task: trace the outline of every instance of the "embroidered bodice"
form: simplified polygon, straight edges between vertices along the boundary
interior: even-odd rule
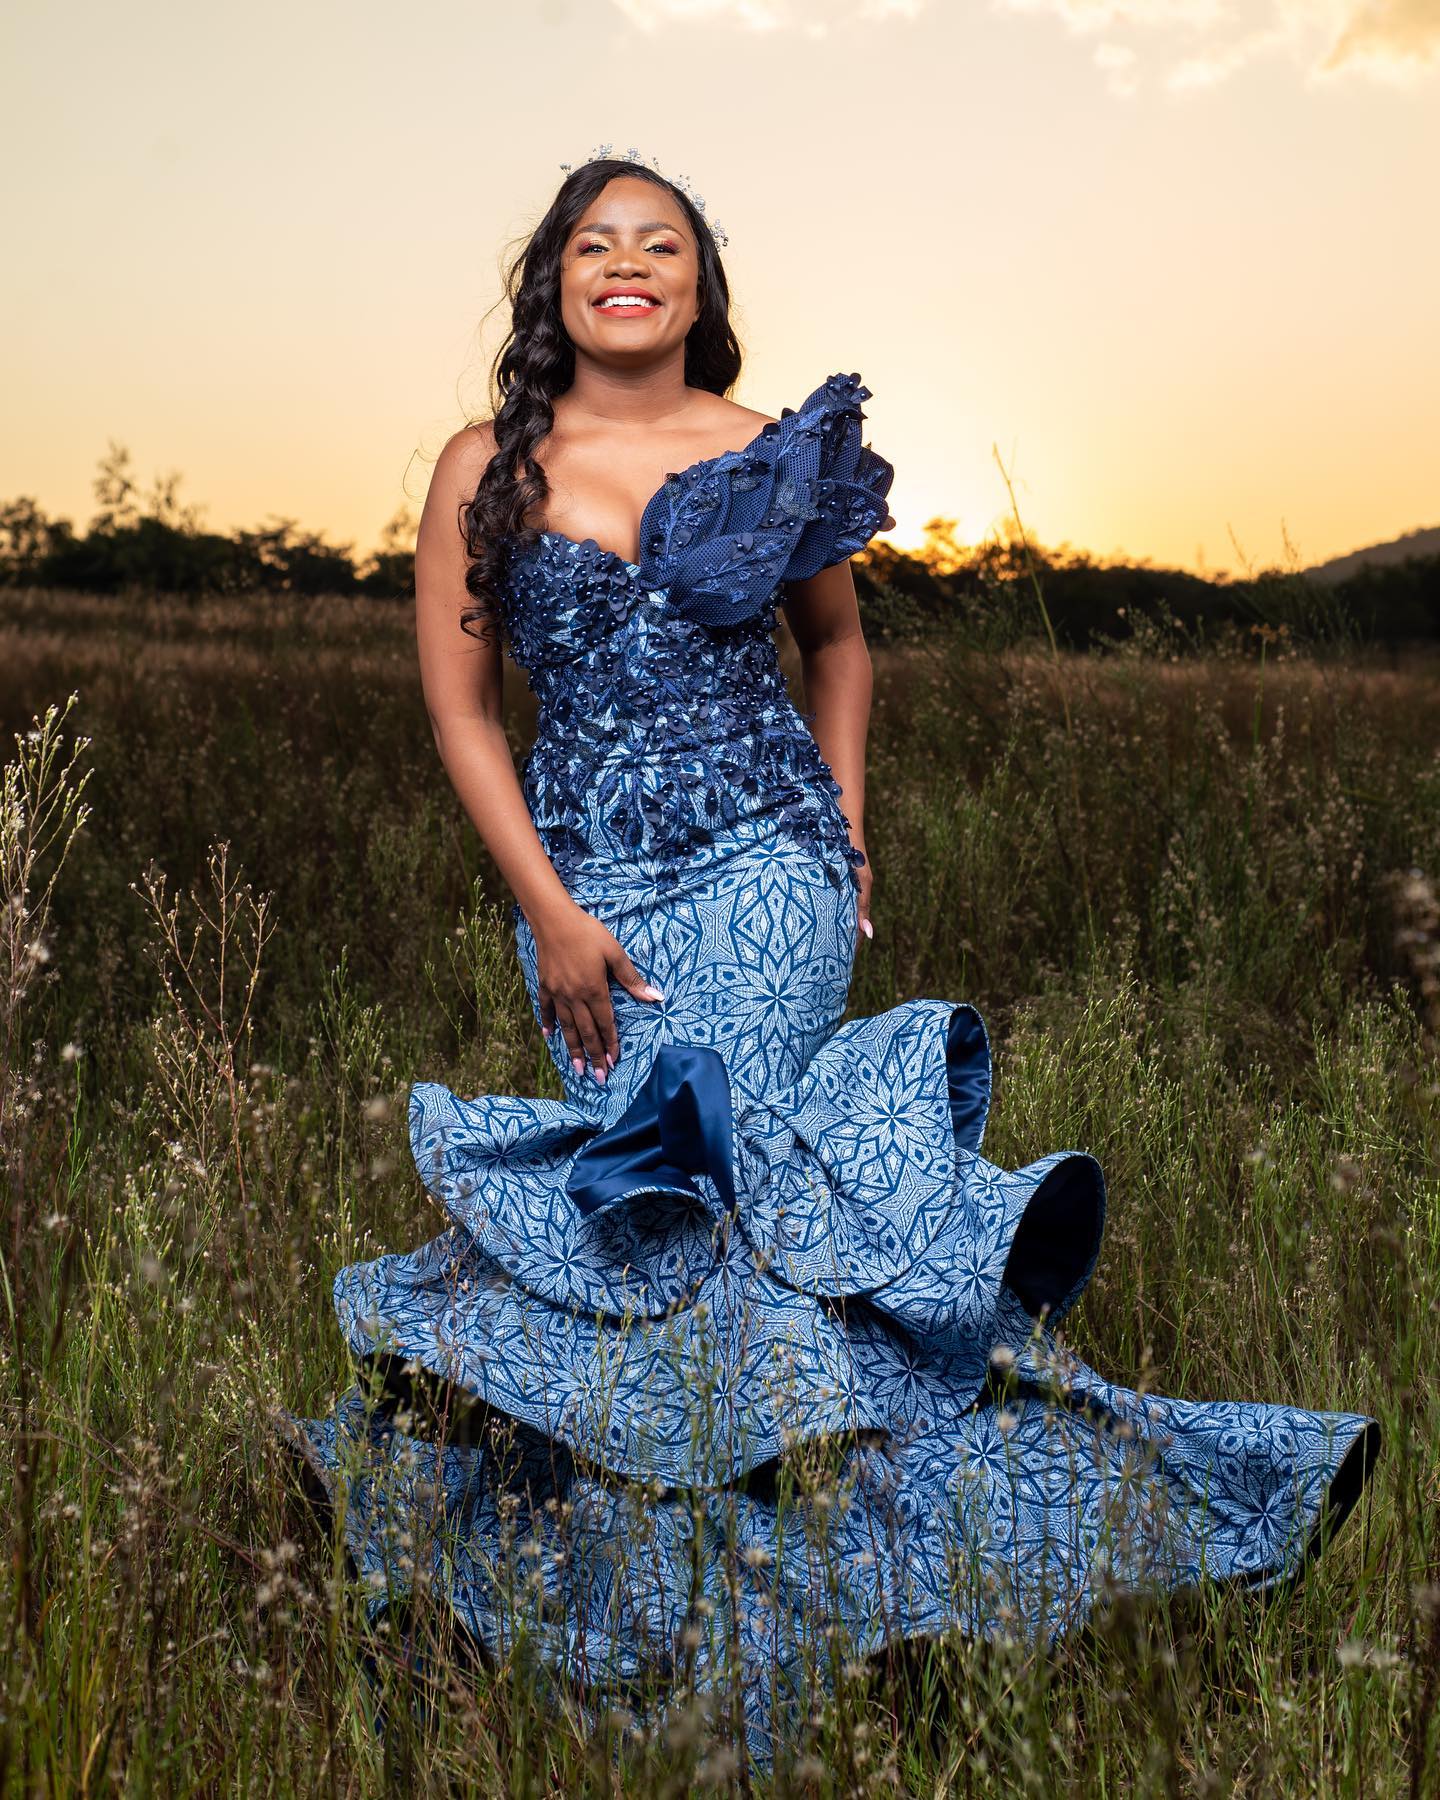
[[[541,840],[564,881],[593,863],[638,862],[660,881],[697,848],[744,821],[765,820],[818,851],[839,880],[865,859],[851,844],[837,785],[802,716],[788,697],[773,638],[784,585],[845,559],[867,544],[884,517],[894,467],[861,442],[862,400],[870,396],[857,374],[835,374],[738,450],[722,452],[669,475],[642,513],[638,564],[587,540],[548,531],[512,540],[501,613],[512,653],[538,698],[538,733],[524,769],[525,796]]]

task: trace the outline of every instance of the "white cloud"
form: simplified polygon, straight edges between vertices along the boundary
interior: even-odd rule
[[[665,25],[717,22],[730,23],[750,30],[767,31],[797,22],[790,16],[796,9],[784,0],[612,0],[619,11],[633,24],[645,31],[653,31]]]
[[[1012,12],[1057,14],[1076,34],[1107,30],[1119,26],[1138,26],[1144,28],[1169,28],[1177,25],[1204,28],[1225,22],[1235,8],[1225,0],[999,0],[998,9]]]
[[[1137,69],[1139,60],[1137,52],[1130,46],[1116,43],[1104,42],[1096,46],[1093,58],[1096,65],[1106,76],[1109,91],[1122,98],[1131,96],[1138,91]]]
[[[1112,92],[1126,97],[1138,91],[1142,63],[1133,39],[1143,40],[1169,91],[1211,88],[1255,61],[1277,55],[1290,58],[1315,84],[1357,74],[1405,85],[1440,70],[1440,0],[989,0],[991,13],[1058,19],[1072,35],[1103,37],[1093,57]],[[715,24],[757,33],[794,32],[814,39],[845,19],[882,24],[914,22],[931,6],[933,0],[612,0],[627,21],[649,33],[668,26]]]
[[[834,0],[611,0],[628,22],[649,33],[671,25],[718,24],[761,33],[789,30],[811,38],[826,35],[833,21],[847,13],[866,20],[914,19],[927,4],[929,0],[850,0],[847,6],[836,5]]]
[[[1351,64],[1371,67],[1373,72],[1410,77],[1440,65],[1440,0],[1358,0],[1344,9],[1347,15],[1330,51],[1320,66],[1325,73]]]
[[[926,10],[932,0],[848,0],[848,4],[837,4],[837,0],[613,0],[613,4],[629,22],[649,33],[665,26],[717,23],[757,32],[794,31],[811,38],[824,37],[837,18],[852,17],[866,23],[913,22]]]
[[[910,22],[919,18],[931,0],[611,0],[620,12],[642,31],[659,31],[663,25],[736,25],[740,31],[795,31],[807,38],[824,38],[836,21],[852,17],[870,25],[885,25],[895,19]]]
[[[1407,85],[1440,68],[1440,0],[992,0],[993,10],[1014,15],[1052,15],[1074,34],[1125,31],[1146,35],[1163,65],[1163,85],[1176,92],[1215,86],[1251,63],[1274,54],[1289,57],[1316,83],[1356,74]],[[1116,87],[1118,64],[1096,58],[1116,92],[1133,93],[1138,82],[1138,67],[1130,64]]]

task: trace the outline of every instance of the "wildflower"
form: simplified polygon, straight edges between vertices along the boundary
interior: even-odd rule
[[[1359,1182],[1362,1173],[1360,1164],[1351,1156],[1342,1155],[1338,1159],[1330,1178],[1331,1188],[1338,1192],[1345,1193],[1353,1192]]]
[[[1357,1639],[1346,1639],[1337,1646],[1337,1660],[1342,1668],[1367,1667],[1382,1671],[1392,1671],[1404,1666],[1405,1659],[1399,1654],[1380,1645],[1367,1644]]]
[[[735,1752],[726,1745],[713,1749],[700,1764],[696,1772],[698,1781],[703,1785],[719,1785],[729,1781],[738,1770],[738,1760]]]

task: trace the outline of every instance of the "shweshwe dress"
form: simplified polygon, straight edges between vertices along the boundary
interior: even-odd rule
[[[612,984],[621,1057],[605,1086],[573,1072],[560,1031],[551,1040],[564,1099],[459,1095],[431,1080],[412,1086],[407,1124],[417,1172],[448,1221],[429,1243],[339,1270],[332,1294],[358,1379],[325,1418],[283,1417],[338,1514],[373,1615],[420,1587],[441,1594],[483,1652],[528,1643],[596,1703],[649,1716],[679,1692],[740,1691],[750,1752],[763,1761],[846,1660],[948,1629],[1054,1637],[1114,1590],[1227,1578],[1261,1586],[1294,1574],[1356,1502],[1379,1447],[1375,1421],[1352,1413],[1162,1398],[1106,1383],[1053,1333],[1086,1284],[1100,1250],[1105,1184],[1092,1156],[1062,1150],[1012,1172],[982,1155],[991,1071],[984,1023],[969,1004],[922,997],[843,1024],[858,926],[853,850],[835,781],[786,691],[773,636],[784,586],[860,551],[884,519],[893,466],[862,441],[861,377],[835,373],[748,443],[669,475],[642,515],[639,563],[549,531],[513,556],[502,609],[509,643],[538,697],[539,723],[523,786],[539,836],[572,897],[607,924],[664,1000],[646,1004]],[[536,944],[516,907],[517,950],[535,1003]]]

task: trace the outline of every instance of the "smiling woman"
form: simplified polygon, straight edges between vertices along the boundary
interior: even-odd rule
[[[714,393],[691,387],[682,365],[689,334],[705,331],[703,249],[677,205],[657,211],[657,184],[639,177],[614,179],[571,231],[560,268],[559,298],[562,327],[583,361],[555,405],[544,445],[548,524],[537,521],[536,530],[601,544],[638,545],[640,528],[621,529],[615,520],[643,521],[644,511],[671,476],[713,460],[712,447],[743,437],[747,448],[768,420]],[[623,562],[641,560],[626,548],[613,551]]]
[[[493,627],[512,545],[531,543],[546,529],[609,546],[620,559],[635,562],[641,514],[668,476],[722,449],[748,443],[768,419],[725,398],[741,371],[741,354],[729,320],[730,295],[714,235],[685,192],[630,161],[616,159],[580,165],[509,274],[512,334],[497,363],[497,385],[503,398],[492,425],[478,428],[490,450],[468,508],[469,565],[465,582],[475,602],[466,624]],[[640,302],[614,304],[614,296],[627,294]]]
[[[438,460],[416,554],[421,677],[438,750],[459,797],[515,894],[516,949],[564,1098],[457,1094],[437,1080],[415,1082],[408,1112],[413,1162],[447,1222],[430,1243],[339,1269],[333,1301],[361,1377],[328,1418],[286,1418],[289,1439],[334,1507],[374,1616],[416,1584],[436,1589],[485,1655],[533,1654],[602,1717],[653,1722],[703,1696],[758,1764],[798,1736],[840,1671],[901,1641],[958,1630],[1050,1640],[1119,1588],[1178,1587],[1210,1577],[1261,1587],[1296,1575],[1357,1501],[1377,1450],[1375,1423],[1344,1411],[1167,1399],[1114,1386],[1069,1352],[1054,1330],[1085,1289],[1100,1249],[1106,1189],[1088,1152],[1057,1151],[1010,1171],[982,1155],[992,1071],[983,1021],[959,998],[906,998],[875,1016],[845,1020],[855,956],[873,928],[862,807],[871,674],[848,563],[886,522],[893,466],[864,441],[861,377],[836,371],[773,419],[725,398],[740,368],[715,240],[683,192],[604,158],[572,173],[521,256],[495,420],[456,434]],[[502,639],[537,693],[539,725],[520,784],[501,722]],[[790,702],[773,638],[782,606],[799,646],[807,713]]]

